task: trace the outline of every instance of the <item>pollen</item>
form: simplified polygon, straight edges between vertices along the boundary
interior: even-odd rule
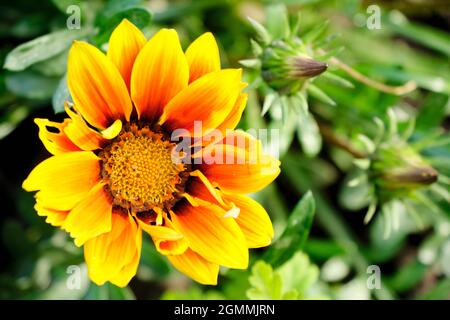
[[[182,192],[186,167],[181,163],[180,158],[174,151],[175,144],[166,138],[163,133],[153,131],[147,127],[140,128],[134,124],[126,127],[115,140],[100,153],[102,161],[102,176],[113,198],[113,204],[135,212],[142,212],[152,210],[156,208],[166,208],[176,200],[178,194]]]

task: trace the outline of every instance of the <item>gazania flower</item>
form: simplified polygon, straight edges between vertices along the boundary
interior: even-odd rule
[[[240,131],[227,131],[236,127],[246,103],[247,96],[240,91],[246,86],[241,82],[241,69],[221,69],[217,44],[211,33],[206,33],[197,39],[183,53],[176,31],[163,28],[147,41],[141,31],[125,19],[111,34],[107,55],[85,42],[75,42],[70,50],[68,60],[68,84],[73,103],[65,105],[68,118],[61,123],[52,122],[46,119],[36,119],[40,139],[52,156],[36,166],[22,185],[26,191],[36,191],[36,212],[52,225],[66,230],[74,239],[75,244],[83,247],[90,278],[99,285],[109,281],[118,286],[125,286],[136,273],[141,251],[142,231],[151,237],[158,251],[169,259],[175,268],[202,284],[216,284],[220,265],[230,268],[245,269],[248,264],[248,248],[267,246],[273,237],[273,229],[268,215],[261,205],[244,194],[258,191],[274,180],[279,173],[279,161],[262,154],[259,141]],[[190,143],[197,149],[195,153],[176,152],[176,145],[171,138],[178,129],[190,135]],[[207,143],[194,129],[194,121],[201,121],[206,136],[211,137],[211,128],[229,134],[224,139]],[[258,161],[241,161],[221,163],[210,161],[209,157],[248,159],[256,152]],[[229,141],[244,141],[246,145],[241,145]],[[187,157],[199,159],[203,161],[188,161]],[[258,147],[250,150],[251,145]]]

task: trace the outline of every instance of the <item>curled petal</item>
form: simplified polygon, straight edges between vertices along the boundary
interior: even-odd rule
[[[77,151],[81,149],[78,146],[72,142],[65,132],[65,130],[71,123],[69,119],[65,119],[63,123],[59,123],[50,121],[46,119],[35,119],[34,122],[38,125],[39,129],[39,137],[42,142],[46,148],[51,154],[56,155],[72,151]],[[49,128],[54,129],[52,130],[56,132],[49,131]]]

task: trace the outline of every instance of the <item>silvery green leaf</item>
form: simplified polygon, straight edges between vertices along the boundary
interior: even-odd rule
[[[305,154],[310,157],[314,157],[320,152],[322,145],[322,137],[320,133],[319,128],[316,121],[310,113],[300,114],[298,123],[297,136],[300,143]]]
[[[346,88],[350,88],[353,89],[354,87],[353,83],[346,79],[333,73],[329,72],[323,72],[325,73],[321,74],[321,77],[335,84]]]
[[[245,60],[240,60],[239,63],[245,67],[252,69],[259,69],[261,66],[261,61],[258,59],[243,59]]]
[[[79,39],[85,37],[91,30],[88,28],[84,28],[79,30],[70,30],[66,29],[53,32],[22,44],[17,47],[10,52],[5,59],[4,68],[14,71],[21,71],[38,62],[46,60],[60,53],[69,48],[73,40]]]
[[[332,106],[336,106],[336,103],[324,92],[316,86],[310,83],[307,89],[308,93],[313,97],[324,103],[328,104]]]
[[[252,26],[255,31],[257,35],[257,39],[264,44],[267,45],[271,42],[271,37],[266,28],[261,24],[255,20],[249,17],[247,17]]]
[[[55,91],[52,98],[52,106],[55,113],[59,113],[64,111],[64,105],[66,101],[70,101],[71,99],[70,93],[67,84],[67,80],[66,75],[61,78],[61,79],[56,90]]]
[[[261,46],[260,46],[258,42],[252,39],[250,39],[251,46],[253,55],[256,56],[258,56],[262,54],[263,50]]]
[[[278,98],[278,94],[274,92],[267,94],[264,101],[261,113],[261,116],[264,116],[274,103]]]

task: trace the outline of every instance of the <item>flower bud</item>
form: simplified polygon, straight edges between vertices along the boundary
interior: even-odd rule
[[[385,198],[391,198],[400,194],[405,194],[418,188],[427,186],[437,181],[438,177],[438,173],[435,169],[425,162],[421,156],[403,140],[395,140],[381,145],[373,156],[370,171],[372,177],[376,185],[381,196]]]

